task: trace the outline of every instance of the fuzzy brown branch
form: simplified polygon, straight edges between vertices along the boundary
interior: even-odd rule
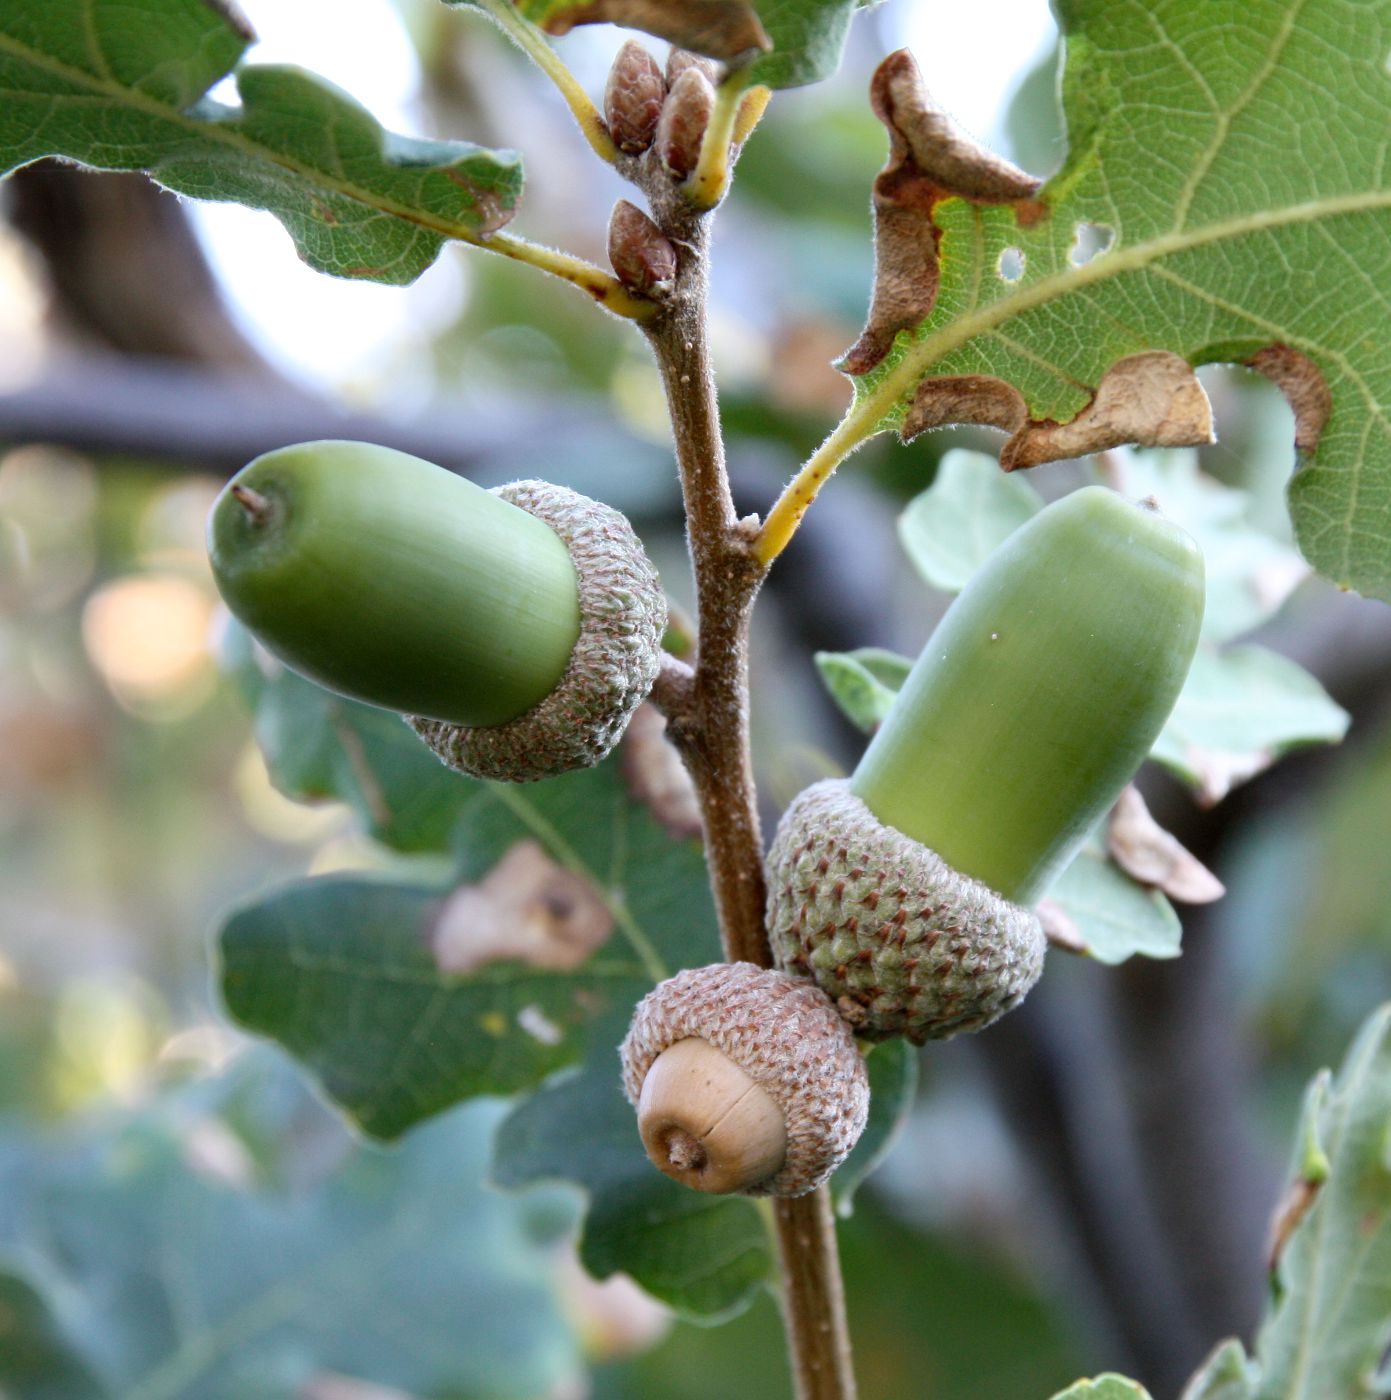
[[[708,224],[677,198],[652,198],[659,225],[679,254],[673,293],[661,312],[642,326],[655,352],[668,400],[685,506],[698,612],[696,661],[685,705],[669,710],[668,735],[680,750],[693,779],[700,804],[706,850],[726,958],[766,967],[773,963],[766,936],[763,851],[750,753],[748,691],[748,626],[753,603],[766,571],[750,549],[751,534],[736,518],[726,467],[706,332]],[[776,1202],[774,1214],[784,1281],[784,1310],[790,1354],[800,1400],[853,1400],[855,1389],[832,1209],[825,1188],[811,1195]]]

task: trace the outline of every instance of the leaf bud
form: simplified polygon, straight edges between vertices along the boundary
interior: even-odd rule
[[[665,168],[678,179],[685,179],[698,165],[702,143],[715,106],[715,90],[710,81],[698,67],[687,67],[672,85],[662,110],[656,136],[657,153]]]
[[[662,295],[672,290],[677,270],[677,255],[674,247],[648,215],[627,200],[620,200],[614,207],[608,230],[608,255],[615,274],[628,289],[640,295]]]
[[[666,83],[656,61],[640,43],[629,39],[620,49],[609,72],[604,97],[604,113],[611,137],[621,151],[631,155],[640,154],[649,148],[654,139],[667,91]]]

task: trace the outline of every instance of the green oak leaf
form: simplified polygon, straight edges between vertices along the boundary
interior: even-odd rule
[[[1080,1381],[1053,1396],[1051,1400],[1150,1400],[1149,1392],[1138,1383],[1114,1373],[1106,1373],[1095,1378]]]
[[[288,797],[305,802],[336,800],[348,804],[374,839],[402,852],[444,852],[450,848],[460,808],[477,794],[474,786],[441,763],[395,713],[334,694],[295,673],[261,647],[239,623],[228,623],[218,656],[253,711],[254,733],[275,788]]]
[[[879,648],[863,648],[847,653],[817,652],[815,661],[820,677],[837,705],[851,722],[864,733],[872,734],[884,720],[912,665],[911,660]]]
[[[1160,510],[1190,533],[1202,551],[1206,577],[1205,606],[1202,633],[1204,640],[1218,645],[1256,628],[1278,612],[1294,588],[1308,575],[1308,567],[1291,547],[1248,522],[1249,493],[1223,485],[1200,470],[1197,454],[1189,450],[1116,452],[1113,457],[1111,482],[1132,499],[1154,498]]]
[[[1205,806],[1217,803],[1236,785],[1265,770],[1285,752],[1314,743],[1339,743],[1348,729],[1349,715],[1329,697],[1315,678],[1296,663],[1261,646],[1243,645],[1219,650],[1201,645],[1173,713],[1152,749],[1152,757],[1192,787]]]
[[[901,544],[919,574],[932,587],[951,593],[959,592],[993,551],[1043,507],[1043,499],[1022,475],[1002,473],[996,460],[982,453],[954,448],[943,455],[932,485],[913,499],[898,517],[898,531]]]
[[[1242,1344],[1237,1339],[1228,1339],[1218,1345],[1191,1379],[1179,1400],[1252,1400],[1253,1369],[1248,1361]]]
[[[518,157],[465,143],[419,140],[387,132],[353,99],[320,78],[291,66],[236,67],[254,37],[230,9],[212,0],[9,0],[0,10],[0,174],[50,155],[98,169],[146,171],[168,189],[193,197],[236,202],[276,214],[308,264],[324,273],[400,285],[411,282],[432,263],[446,238],[483,242],[512,218],[523,180]],[[241,106],[227,106],[206,94],[234,68]]]
[[[519,859],[522,876],[503,875],[506,888],[537,870],[571,883],[538,887],[537,896],[601,911],[602,942],[575,966],[546,966],[546,944],[528,962],[505,945],[472,952],[465,967],[440,955],[450,889],[387,877],[329,876],[303,881],[254,899],[231,913],[220,930],[221,988],[228,1010],[239,1023],[282,1044],[310,1070],[332,1100],[371,1135],[394,1138],[466,1097],[529,1092],[500,1131],[494,1175],[505,1186],[561,1178],[583,1184],[591,1194],[581,1249],[587,1266],[600,1277],[621,1269],[686,1315],[709,1318],[746,1307],[772,1263],[758,1213],[749,1202],[705,1198],[661,1177],[648,1162],[619,1083],[617,1050],[637,999],[677,968],[713,962],[720,957],[707,874],[698,843],[671,835],[626,786],[617,759],[599,767],[523,787],[454,778],[459,796],[450,798],[457,887],[485,893],[490,874]],[[400,743],[420,747],[399,720]],[[475,923],[460,922],[467,950]]]
[[[111,1115],[78,1138],[15,1153],[0,1176],[0,1241],[40,1262],[97,1382],[87,1388],[65,1354],[13,1393],[35,1400],[115,1400],[299,1400],[330,1375],[414,1395],[474,1395],[523,1400],[575,1383],[581,1368],[577,1345],[551,1288],[552,1250],[538,1246],[528,1207],[487,1190],[482,1179],[499,1107],[476,1104],[431,1125],[395,1152],[350,1145],[325,1178],[290,1191],[259,1179],[224,1107],[206,1101],[206,1083],[168,1094],[134,1113]],[[293,1128],[302,1148],[317,1131],[312,1106],[302,1104]],[[0,1385],[25,1357],[0,1349]],[[31,1332],[30,1350],[45,1339]]]
[[[1352,1398],[1385,1393],[1375,1376],[1391,1338],[1391,1151],[1387,1143],[1391,1120],[1391,1006],[1383,1006],[1363,1026],[1335,1079],[1320,1075],[1310,1086],[1295,1143],[1285,1196],[1276,1227],[1278,1254],[1274,1277],[1275,1301],[1256,1343],[1260,1380],[1253,1393],[1260,1400],[1319,1400],[1331,1396]]]
[[[1060,908],[1081,943],[1075,950],[1106,964],[1117,964],[1135,955],[1161,959],[1177,957],[1181,950],[1182,925],[1170,902],[1162,893],[1137,883],[1096,847],[1086,846],[1047,892],[1047,899]]]
[[[959,149],[930,168],[944,144],[924,129],[907,173],[887,195],[899,220],[880,221],[880,279],[868,334],[846,359],[856,378],[857,415],[884,428],[902,427],[911,405],[916,427],[947,421],[991,422],[1030,435],[1078,418],[1113,365],[1132,356],[1178,356],[1180,363],[1247,362],[1280,383],[1295,408],[1298,463],[1288,494],[1296,535],[1306,559],[1339,585],[1391,600],[1391,350],[1384,331],[1391,316],[1391,167],[1383,152],[1391,99],[1391,0],[1274,0],[1255,7],[1238,0],[1165,0],[1123,5],[1104,0],[1057,0],[1066,56],[1062,95],[1070,148],[1062,169],[1040,188],[1002,174],[981,154]],[[1160,414],[1149,413],[1146,430],[1159,432]],[[1138,431],[1113,440],[1146,440]]]
[[[918,1053],[905,1040],[889,1040],[873,1047],[866,1059],[871,1091],[869,1118],[861,1137],[833,1178],[831,1183],[837,1213],[844,1218],[852,1214],[856,1192],[886,1157],[913,1106],[918,1084]]]

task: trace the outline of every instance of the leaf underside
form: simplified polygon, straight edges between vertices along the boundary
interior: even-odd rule
[[[514,214],[523,181],[518,157],[466,143],[417,140],[388,132],[349,96],[313,74],[285,66],[236,67],[254,37],[232,13],[206,0],[9,0],[0,10],[0,175],[44,157],[62,157],[99,170],[144,170],[167,188],[192,197],[236,202],[275,213],[310,267],[334,275],[393,284],[408,284],[431,264],[447,237],[479,242],[502,227]],[[209,90],[235,68],[240,106],[229,106],[208,96]]]
[[[1288,494],[1300,547],[1316,569],[1343,586],[1391,600],[1391,266],[1391,74],[1391,2],[1348,5],[1339,0],[1282,0],[1278,3],[1062,0],[1055,6],[1067,46],[1063,96],[1070,150],[1062,170],[1037,191],[993,179],[983,152],[932,172],[913,157],[877,189],[880,270],[870,328],[848,358],[860,399],[886,429],[953,421],[992,422],[1026,436],[1084,419],[1108,370],[1126,359],[1170,354],[1193,366],[1214,361],[1246,363],[1275,379],[1295,408],[1298,466]],[[918,260],[920,305],[879,300],[895,260]],[[1074,250],[1100,229],[1110,245],[1089,259]],[[1133,433],[1116,441],[1197,441]],[[1166,399],[1146,406],[1159,430]]]

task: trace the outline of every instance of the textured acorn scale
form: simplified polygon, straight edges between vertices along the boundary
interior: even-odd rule
[[[445,764],[471,776],[517,782],[537,780],[600,762],[618,741],[634,711],[651,690],[659,668],[668,608],[660,580],[630,524],[620,512],[571,490],[536,479],[496,487],[494,493],[550,525],[568,549],[577,573],[581,628],[568,665],[554,690],[524,714],[496,726],[472,727],[407,715],[407,722]]]
[[[777,964],[791,974],[814,979],[858,1035],[875,1040],[902,1035],[917,1044],[983,1028],[1016,1006],[1041,975],[1046,939],[1036,915],[952,868],[935,853],[878,820],[843,778],[816,783],[800,794],[785,812],[768,858],[768,933]]]
[[[788,1150],[782,1167],[775,1175],[742,1191],[747,1195],[800,1196],[820,1187],[851,1151],[865,1127],[869,1104],[869,1083],[864,1063],[849,1027],[821,991],[804,980],[744,962],[684,970],[659,985],[638,1004],[621,1050],[624,1091],[636,1108],[648,1070],[664,1050],[689,1036],[703,1039],[730,1058],[770,1095],[784,1113]]]

